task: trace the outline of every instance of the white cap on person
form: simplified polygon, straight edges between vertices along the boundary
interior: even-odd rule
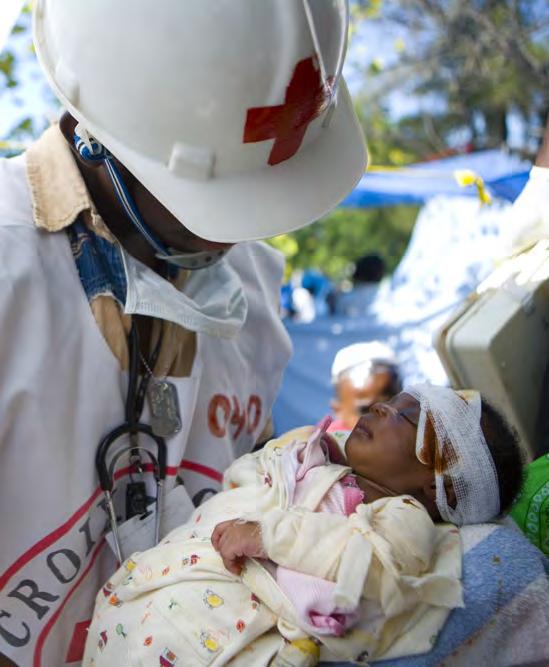
[[[340,349],[335,356],[331,371],[332,383],[336,384],[344,374],[349,377],[353,385],[358,388],[362,386],[372,371],[374,364],[386,365],[392,367],[397,367],[397,361],[393,351],[389,346],[379,341],[373,341],[369,342],[356,343]]]

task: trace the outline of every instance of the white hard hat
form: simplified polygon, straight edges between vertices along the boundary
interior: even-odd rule
[[[349,374],[353,385],[359,387],[371,373],[374,364],[378,364],[396,367],[397,361],[393,351],[389,346],[378,341],[370,341],[372,342],[357,343],[350,345],[339,350],[336,354],[332,365],[331,374],[333,383],[337,383],[340,377],[344,374]]]
[[[87,131],[108,148],[148,190],[192,232],[209,240],[235,242],[285,233],[316,220],[337,204],[354,186],[365,169],[366,153],[362,136],[341,72],[346,46],[348,11],[347,0],[164,0],[160,3],[140,0],[36,0],[34,20],[34,37],[38,57],[58,98]]]

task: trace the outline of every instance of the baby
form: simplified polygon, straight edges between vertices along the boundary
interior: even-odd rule
[[[492,520],[509,507],[521,484],[521,458],[516,440],[497,412],[472,392],[460,394],[445,388],[420,385],[405,390],[387,403],[375,404],[359,421],[345,442],[345,457],[322,427],[298,429],[235,462],[225,475],[225,489],[196,510],[188,523],[172,532],[156,548],[131,556],[99,593],[87,643],[84,665],[267,665],[276,656],[282,665],[314,665],[318,658],[363,661],[428,652],[450,609],[461,605],[461,558],[458,525]]]

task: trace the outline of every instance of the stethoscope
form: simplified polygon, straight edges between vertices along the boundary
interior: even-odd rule
[[[99,444],[96,454],[96,466],[110,521],[117,558],[123,562],[117,519],[112,498],[114,486],[115,468],[120,458],[130,452],[130,471],[136,470],[140,475],[143,471],[142,454],[152,462],[156,486],[155,544],[159,542],[160,518],[163,507],[163,488],[166,475],[167,450],[164,438],[155,434],[150,426],[140,422],[147,386],[152,374],[150,370],[154,365],[159,352],[160,340],[138,387],[139,365],[139,337],[136,325],[132,323],[129,340],[130,361],[129,366],[129,381],[124,423],[108,433]],[[115,193],[128,218],[154,250],[157,257],[173,267],[195,270],[211,266],[222,258],[226,250],[192,252],[182,253],[164,245],[142,218],[111,153],[98,141],[89,135],[83,126],[77,125],[74,135],[74,145],[81,157],[87,162],[103,164],[112,184]],[[137,493],[137,502],[128,502],[128,492],[126,499],[126,519],[136,515],[146,515],[146,492]],[[124,435],[129,435],[130,445],[120,450],[108,462],[109,448]],[[156,457],[147,449],[139,445],[138,435],[146,435],[156,443],[157,453]],[[144,482],[135,483],[130,472],[130,487],[144,486]]]
[[[103,492],[112,532],[115,550],[119,563],[123,560],[117,517],[113,501],[113,495],[116,465],[123,456],[129,453],[130,473],[130,484],[144,487],[144,482],[136,483],[133,479],[133,471],[143,474],[144,470],[142,455],[146,456],[152,464],[156,485],[154,543],[158,543],[160,536],[160,520],[163,507],[163,489],[166,476],[167,462],[167,448],[164,438],[155,434],[150,425],[139,422],[142,411],[147,387],[151,374],[147,368],[139,384],[139,336],[136,324],[132,322],[129,338],[129,370],[128,389],[125,407],[125,421],[106,435],[101,441],[97,449],[95,461],[100,483],[100,487]],[[121,437],[129,434],[129,445],[119,450],[109,459],[109,450]],[[148,449],[139,445],[139,435],[147,436],[156,443],[156,456]],[[128,511],[128,496],[127,494],[126,520],[139,513],[146,515],[146,502],[139,502],[140,511]],[[159,352],[161,340],[159,341],[148,365],[153,367]]]

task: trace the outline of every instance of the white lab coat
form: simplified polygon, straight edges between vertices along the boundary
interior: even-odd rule
[[[51,667],[80,664],[95,594],[115,568],[115,560],[102,538],[107,524],[94,465],[95,450],[102,436],[123,421],[127,379],[97,326],[82,288],[66,233],[47,233],[35,227],[23,156],[0,164],[0,579],[0,650],[20,666]],[[281,380],[281,374],[290,353],[290,343],[276,311],[283,262],[277,252],[258,242],[235,247],[227,257],[240,276],[248,301],[248,316],[238,335],[231,340],[197,334],[197,352],[191,377],[174,379],[181,401],[183,430],[168,441],[168,492],[180,475],[192,497],[199,501],[220,488],[221,474],[236,457],[250,450],[264,427]],[[123,501],[127,469],[118,481],[118,499]]]

